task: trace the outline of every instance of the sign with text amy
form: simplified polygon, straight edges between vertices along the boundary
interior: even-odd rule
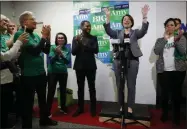
[[[122,29],[121,20],[124,15],[129,14],[129,2],[125,1],[103,1],[101,2],[74,2],[74,17],[73,15],[74,23],[74,36],[80,34],[81,32],[80,28],[80,24],[83,20],[87,20],[90,21],[92,27],[91,30],[91,34],[95,36],[97,36],[98,40],[99,48],[99,52],[96,57],[102,62],[106,64],[108,64],[112,63],[112,57],[111,50],[112,45],[110,45],[110,39],[106,33],[104,29],[103,25],[106,21],[106,16],[104,12],[104,8],[109,8],[110,12],[111,12],[110,17],[111,28],[115,30],[119,30]]]

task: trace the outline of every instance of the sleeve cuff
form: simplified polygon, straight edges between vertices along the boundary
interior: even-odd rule
[[[21,46],[23,44],[22,41],[18,40],[16,40],[15,45],[17,45]]]

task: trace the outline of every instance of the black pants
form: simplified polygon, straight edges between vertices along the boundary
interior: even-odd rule
[[[170,94],[171,94],[172,103],[173,111],[173,116],[175,119],[179,119],[180,117],[180,107],[182,95],[182,85],[185,77],[186,71],[182,72],[176,71],[166,71],[168,72],[159,73],[158,76],[160,82],[161,90],[161,96],[162,100],[161,102],[162,112],[166,114],[168,114],[168,102]]]
[[[60,90],[60,98],[61,108],[65,107],[66,101],[66,93],[67,83],[68,73],[51,73],[49,74],[48,75],[48,87],[47,102],[47,107],[48,115],[50,115],[50,113],[54,97],[54,96],[56,89],[57,82],[59,82]]]
[[[8,114],[10,110],[12,105],[13,91],[13,86],[12,88],[13,84],[11,83],[7,83],[9,84],[1,84],[0,89],[1,87],[1,100],[0,98],[1,108],[0,106],[1,110],[0,115],[1,122],[0,125],[1,123],[1,128],[8,128]]]
[[[31,76],[22,76],[21,79],[21,90],[22,106],[22,128],[32,128],[32,117],[33,107],[35,91],[36,91],[38,97],[38,101],[40,110],[40,120],[45,120],[48,116],[47,117],[46,99],[46,87],[47,79],[46,74],[42,74],[42,75],[35,76],[29,77]]]
[[[96,93],[95,84],[96,70],[76,70],[76,74],[78,87],[78,105],[81,110],[84,110],[84,91],[85,81],[85,77],[87,78],[88,82],[89,91],[90,95],[91,107],[91,111],[95,111],[96,109]]]
[[[14,83],[14,88],[13,89],[16,94],[15,95],[13,99],[16,99],[16,101],[14,101],[14,107],[12,107],[16,109],[12,109],[15,111],[17,117],[21,117],[21,85],[20,76],[19,78],[15,78],[14,81],[13,85]]]

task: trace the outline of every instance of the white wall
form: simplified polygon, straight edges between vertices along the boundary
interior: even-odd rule
[[[15,11],[14,7],[13,2],[1,2],[0,7],[1,5],[1,12],[0,13],[7,16],[7,18],[8,16],[10,20],[15,21],[16,21],[15,12]]]
[[[142,22],[141,7],[142,7],[146,4],[148,4],[150,7],[150,11],[148,14],[149,28],[147,34],[139,41],[141,50],[142,50],[143,54],[143,55],[140,59],[139,73],[138,73],[136,89],[136,102],[138,103],[151,104],[155,104],[156,102],[155,82],[155,75],[153,78],[153,74],[155,74],[155,69],[152,73],[153,70],[152,69],[154,65],[154,62],[150,62],[150,55],[152,54],[152,50],[149,48],[152,48],[154,45],[156,37],[156,22],[155,18],[156,14],[156,2],[130,2],[130,6],[129,4],[130,10],[130,14],[134,17],[135,23],[135,27],[133,28],[138,28],[141,26]]]
[[[159,37],[163,36],[164,30],[164,24],[165,20],[172,17],[173,18],[180,18],[183,23],[186,23],[187,22],[186,19],[186,2],[158,2],[156,3],[157,9],[156,21],[157,23],[157,37]]]
[[[148,15],[148,19],[150,23],[149,29],[147,34],[140,41],[140,46],[144,55],[140,59],[140,65],[139,72],[137,80],[136,99],[136,103],[155,104],[156,99],[156,95],[155,88],[156,83],[155,60],[156,58],[152,51],[154,44],[156,39],[161,32],[162,35],[163,31],[162,25],[168,15],[169,16],[173,17],[173,13],[169,10],[173,10],[177,11],[181,10],[179,14],[176,17],[180,14],[186,12],[184,5],[184,3],[176,3],[172,5],[170,2],[161,3],[157,2],[130,2],[130,14],[135,18],[135,24],[134,28],[139,28],[141,25],[141,8],[145,4],[149,4],[150,8],[150,11]],[[52,28],[52,39],[54,39],[55,34],[60,31],[65,32],[68,38],[68,42],[71,43],[73,35],[73,15],[72,17],[73,9],[73,2],[16,2],[15,5],[16,18],[18,18],[19,14],[26,10],[29,10],[34,12],[38,21],[42,21],[45,24],[50,24]],[[116,101],[115,86],[115,80],[113,72],[104,64],[99,61],[97,61],[98,68],[97,72],[96,83],[97,99],[101,101]],[[77,98],[77,88],[76,77],[73,69],[69,69],[68,87],[74,90],[74,98]],[[85,90],[85,99],[89,101],[89,96],[88,89],[86,83]],[[167,13],[164,14],[166,6],[167,8]],[[178,8],[178,4],[182,5]],[[181,16],[180,19],[184,20]],[[10,15],[7,13],[8,17]],[[8,11],[8,8],[5,9]],[[2,6],[4,6],[4,2]],[[74,56],[73,59],[74,62]]]

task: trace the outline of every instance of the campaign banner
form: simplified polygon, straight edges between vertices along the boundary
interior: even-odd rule
[[[106,51],[108,52],[99,52],[96,57],[102,62],[106,64],[110,64],[112,61],[112,52],[110,51]]]
[[[91,24],[91,34],[95,36],[97,36],[99,48],[99,52],[96,56],[97,59],[106,64],[111,64],[113,59],[112,52],[112,46],[110,42],[110,38],[106,33],[104,29],[103,25],[106,21],[106,16],[104,10],[106,8],[108,8],[110,11],[110,24],[112,29],[115,30],[120,30],[122,29],[121,20],[124,15],[129,14],[129,2],[127,1],[103,1],[101,2],[74,2],[74,13],[73,17],[74,29],[74,36],[75,36],[81,33],[80,24],[83,20],[88,20]]]

